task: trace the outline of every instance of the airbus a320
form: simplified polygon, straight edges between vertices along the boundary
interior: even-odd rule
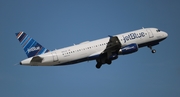
[[[86,61],[95,60],[96,60],[97,64],[96,63],[96,68],[100,69],[102,65],[107,64],[111,64],[113,60],[117,59],[119,55],[124,55],[131,54],[137,52],[139,48],[143,47],[147,47],[150,48],[151,52],[154,53],[157,51],[151,47],[159,44],[160,42],[168,37],[167,33],[156,28],[143,28],[141,29],[121,34],[115,35],[100,39],[92,41],[87,41],[71,46],[51,51],[47,49],[37,42],[24,32],[22,32],[16,33],[16,36],[23,48],[28,58],[21,61],[20,63],[21,65],[36,66],[60,66],[73,64]]]

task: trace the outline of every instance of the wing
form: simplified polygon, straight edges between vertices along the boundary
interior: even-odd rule
[[[118,53],[122,46],[117,36],[110,36],[109,43],[108,41],[107,45],[105,49],[96,60],[97,62],[97,63],[96,67],[99,68],[100,68],[101,65],[107,63],[107,64],[111,64],[111,61],[118,58]]]
[[[121,44],[117,36],[110,36],[110,38],[106,48],[104,51],[104,53],[117,52],[118,54],[119,49],[120,51],[121,45]]]

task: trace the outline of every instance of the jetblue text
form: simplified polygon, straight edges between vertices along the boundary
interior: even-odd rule
[[[130,40],[137,39],[138,38],[145,37],[145,33],[143,32],[139,33],[130,33],[129,35],[123,36],[124,43],[125,43]]]

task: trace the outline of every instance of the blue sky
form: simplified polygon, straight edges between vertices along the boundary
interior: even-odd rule
[[[1,43],[0,51],[1,55],[0,56],[1,61],[0,68],[0,96],[3,97],[77,97],[153,97],[180,97],[180,66],[179,62],[180,58],[179,34],[180,30],[180,11],[179,0],[168,1],[168,0],[114,0],[53,0],[0,0],[0,45]],[[157,50],[157,53],[153,54],[151,52],[147,47],[143,48],[140,48],[138,52],[130,55],[121,56],[110,65],[105,65],[99,70],[95,68],[96,61],[85,62],[69,66],[49,67],[36,67],[13,65],[26,58],[26,56],[14,34],[20,31],[24,31],[34,38],[34,39],[47,48],[51,50],[73,45],[84,41],[97,39],[129,31],[140,29],[142,27],[155,27],[161,29],[169,34],[168,38],[153,48]]]

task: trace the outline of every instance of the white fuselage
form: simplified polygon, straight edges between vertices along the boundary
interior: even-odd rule
[[[22,65],[42,66],[46,66],[63,65],[67,65],[85,61],[92,60],[96,59],[98,55],[102,53],[105,49],[110,38],[108,37],[106,38],[99,39],[97,40],[84,42],[79,44],[64,48],[48,52],[44,54],[38,55],[39,57],[43,58],[41,62],[31,62],[31,61],[33,57],[26,59],[22,61],[21,62]],[[144,28],[142,29],[133,31],[122,34],[114,35],[117,36],[123,47],[124,46],[134,43],[135,43],[140,47],[147,46],[154,43],[154,44],[158,43],[162,40],[166,38],[168,36],[166,32],[160,31],[159,32],[157,28]]]

